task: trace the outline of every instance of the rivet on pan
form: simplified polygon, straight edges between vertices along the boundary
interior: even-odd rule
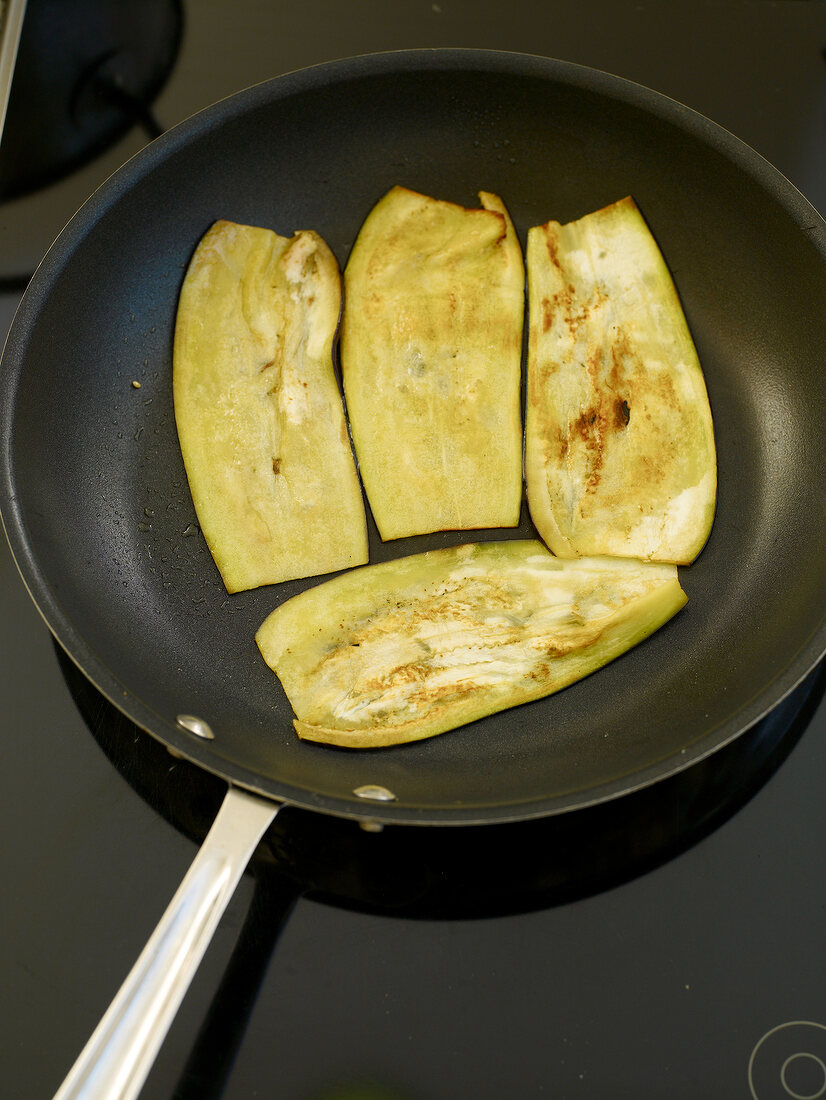
[[[361,829],[366,832],[371,833],[379,833],[383,831],[384,827],[382,823],[369,819],[367,819],[359,823]]]
[[[182,728],[195,736],[205,740],[213,740],[215,735],[208,723],[202,719],[191,715],[179,715],[177,718],[177,724]]]
[[[358,797],[375,801],[386,802],[395,801],[397,796],[387,788],[377,785],[368,784],[354,789],[353,793]]]

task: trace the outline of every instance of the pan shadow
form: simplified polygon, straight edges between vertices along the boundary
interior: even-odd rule
[[[413,920],[474,920],[542,910],[591,896],[633,880],[683,853],[724,824],[758,792],[793,750],[826,692],[826,663],[819,665],[773,712],[730,744],[682,772],[612,801],[546,818],[508,824],[457,828],[389,826],[377,833],[354,822],[287,806],[275,819],[248,867],[254,887],[247,914],[221,981],[214,994],[174,1093],[175,1100],[221,1096],[280,934],[298,898],[359,912]],[[197,845],[204,840],[225,794],[226,782],[171,754],[107,701],[55,644],[59,667],[80,713],[107,759],[150,807]]]

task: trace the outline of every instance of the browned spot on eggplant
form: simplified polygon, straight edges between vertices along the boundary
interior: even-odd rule
[[[281,459],[278,457],[273,457],[272,463],[272,467],[274,475],[278,476],[280,474],[281,464]]]
[[[584,481],[585,491],[594,491],[600,482],[604,457],[605,415],[598,406],[592,406],[582,412],[578,418],[571,423],[569,430],[569,438],[579,440],[586,453],[587,465],[587,474]]]
[[[604,386],[597,385],[593,403],[581,412],[578,417],[569,424],[568,441],[577,441],[586,454],[587,472],[585,479],[585,491],[594,491],[601,479],[606,450],[612,433],[624,430],[630,421],[630,407],[627,401]],[[597,349],[584,365],[596,382],[599,377],[599,362],[602,353]],[[567,451],[567,447],[559,452],[563,459]]]
[[[557,239],[555,235],[552,231],[549,226],[545,226],[545,240],[548,253],[551,263],[555,267],[561,272],[562,268],[558,255],[557,244]]]
[[[586,303],[578,300],[575,287],[567,283],[564,288],[551,297],[542,300],[542,319],[543,331],[547,332],[557,320],[566,326],[571,337],[575,339],[581,328],[589,326],[606,298],[605,292],[599,286],[592,297]]]
[[[507,238],[508,228],[506,218],[501,212],[488,209],[485,209],[484,213],[489,216],[491,214],[495,214],[499,220],[500,228],[499,234],[492,243],[491,247],[495,248],[503,243]],[[476,213],[475,209],[473,212]]]
[[[544,297],[542,300],[542,328],[543,332],[548,332],[553,323],[554,317],[554,311],[551,299]]]
[[[598,418],[598,414],[596,409],[592,407],[582,412],[578,418],[571,424],[571,434],[581,437],[586,444],[591,441],[594,426],[597,422]]]
[[[629,350],[628,338],[622,329],[618,329],[611,343],[611,368],[609,374],[609,380],[612,386],[617,387],[626,374],[625,358]]]

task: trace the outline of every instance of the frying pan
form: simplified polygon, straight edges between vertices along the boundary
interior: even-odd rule
[[[826,651],[826,582],[823,575],[826,397],[821,379],[826,333],[826,225],[804,198],[762,158],[714,124],[648,89],[572,64],[513,54],[451,50],[405,52],[346,60],[287,75],[224,100],[153,142],[93,195],[50,249],[23,298],[6,343],[0,384],[2,517],[22,577],[58,642],[104,695],[170,749],[227,780],[229,794],[203,847],[155,935],[59,1095],[135,1096],[246,859],[281,804],[383,824],[498,824],[589,807],[672,775],[732,741],[784,698]],[[218,217],[290,232],[314,227],[343,262],[371,205],[395,183],[469,205],[481,188],[503,195],[520,233],[551,218],[565,222],[631,193],[647,218],[673,273],[704,369],[716,428],[720,479],[715,529],[699,560],[680,574],[689,605],[656,635],[600,672],[557,695],[414,745],[357,754],[297,742],[286,698],[254,648],[253,631],[276,604],[316,581],[295,582],[228,597],[200,536],[177,444],[171,397],[170,357],[177,293],[200,234]],[[454,532],[383,545],[370,525],[372,561],[464,540]],[[534,533],[525,509],[518,530],[473,533],[473,538],[523,537]],[[148,997],[152,1024],[146,1025],[130,997],[136,991]]]

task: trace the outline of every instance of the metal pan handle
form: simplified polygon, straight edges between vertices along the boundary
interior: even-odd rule
[[[139,1092],[224,911],[257,844],[282,805],[231,787],[201,848],[158,925],[136,963],[55,1096],[55,1100],[134,1100]]]

